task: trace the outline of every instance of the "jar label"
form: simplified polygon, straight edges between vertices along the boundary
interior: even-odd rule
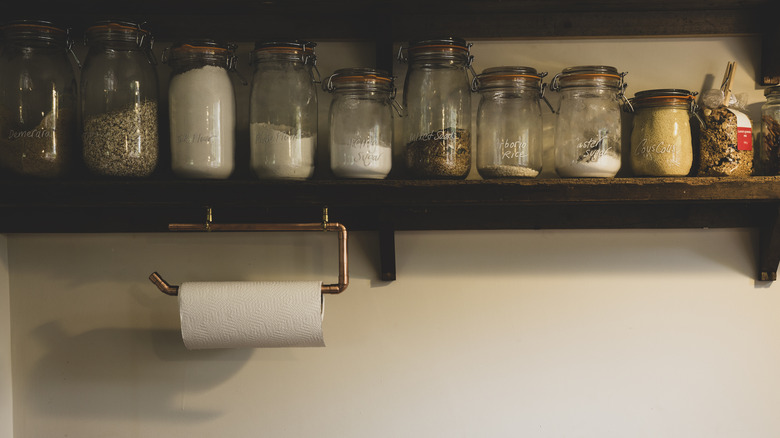
[[[49,138],[53,137],[53,130],[49,129],[35,129],[24,131],[16,131],[12,129],[9,131],[8,140],[14,140],[24,138],[31,138],[38,139]]]
[[[750,120],[747,115],[737,110],[729,109],[736,117],[737,121],[737,149],[741,151],[753,151],[752,126]]]
[[[204,135],[200,133],[195,133],[191,134],[180,134],[176,136],[177,143],[184,144],[193,144],[202,143],[209,144],[213,141],[217,140],[219,136],[213,135]]]
[[[526,161],[528,158],[528,144],[522,140],[512,141],[508,139],[501,139],[499,143],[500,153],[501,160],[507,159],[512,160],[521,160]]]

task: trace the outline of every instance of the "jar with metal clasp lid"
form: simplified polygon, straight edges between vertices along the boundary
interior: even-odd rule
[[[254,67],[251,83],[250,102],[250,139],[252,168],[258,177],[270,179],[308,179],[314,175],[317,143],[318,104],[316,84],[320,82],[319,73],[316,68],[315,43],[303,41],[284,41],[280,42],[257,42],[250,61]]]
[[[542,168],[543,145],[542,140],[543,129],[540,99],[544,99],[544,93],[546,86],[541,80],[548,74],[544,72],[538,73],[535,69],[528,67],[511,66],[490,68],[485,70],[474,79],[474,90],[480,92],[481,96],[477,113],[477,168],[480,175],[484,178],[520,177],[531,178],[538,176]]]
[[[761,147],[759,155],[759,161],[761,172],[765,175],[775,175],[780,174],[780,84],[766,88],[764,92],[767,101],[761,107],[762,120],[761,123]]]
[[[86,30],[85,42],[89,48],[82,72],[81,83],[81,111],[83,127],[83,157],[88,169],[97,175],[123,177],[145,177],[151,175],[156,168],[159,152],[158,129],[158,87],[156,67],[157,62],[152,51],[153,38],[150,32],[142,28],[140,24],[121,21],[101,21]]]
[[[460,38],[451,37],[446,38],[412,41],[406,49],[407,56],[403,57],[404,47],[399,52],[399,60],[408,64],[403,97],[405,154],[407,169],[412,177],[438,179],[461,179],[467,176],[471,167],[471,82],[468,71],[472,71],[473,57],[470,52],[471,44]]]
[[[368,68],[347,68],[337,70],[323,82],[323,89],[334,94],[329,113],[331,168],[335,176],[345,178],[358,178],[381,179],[388,175],[392,167],[393,121],[393,105],[400,114],[400,109],[394,100],[395,92],[393,77],[385,71]]]
[[[189,178],[203,178],[224,179],[230,176],[234,168],[236,110],[234,88],[228,73],[236,68],[235,45],[220,43],[213,40],[194,40],[175,44],[163,53],[163,62],[167,62],[172,68],[169,90],[169,107],[172,171],[179,176]]]
[[[19,176],[46,177],[60,177],[72,170],[77,151],[77,88],[73,69],[66,54],[71,51],[72,41],[68,31],[46,21],[15,21],[2,26],[3,40],[2,54],[0,54],[0,168],[9,173]]]
[[[631,137],[630,163],[634,174],[638,176],[684,176],[689,174],[693,163],[693,150],[690,118],[696,114],[697,107],[694,97],[697,93],[679,89],[656,89],[637,92],[631,102],[634,111],[633,126]]]
[[[624,95],[626,85],[624,81],[625,73],[618,73],[616,68],[609,66],[577,66],[566,68],[552,79],[551,90],[561,92],[555,135],[555,164],[558,175],[562,177],[614,177],[621,166],[621,101],[627,102]]]

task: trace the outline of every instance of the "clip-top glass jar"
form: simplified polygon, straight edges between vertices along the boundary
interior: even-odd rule
[[[684,176],[689,174],[693,163],[693,152],[690,119],[696,112],[695,94],[687,90],[675,89],[656,89],[637,92],[631,102],[635,113],[631,138],[630,164],[634,174],[640,176]]]
[[[538,176],[542,168],[542,157],[543,153],[542,136],[543,130],[540,100],[543,96],[545,87],[541,80],[547,73],[538,73],[535,69],[528,67],[493,67],[485,70],[474,79],[474,88],[481,93],[477,116],[477,168],[480,175],[485,178],[520,177],[532,178]]]
[[[158,88],[155,57],[152,52],[153,39],[150,33],[138,24],[118,21],[104,21],[87,28],[85,40],[89,48],[84,64],[81,81],[81,105],[83,129],[83,153],[85,164],[95,174],[105,176],[132,177],[146,177],[154,172],[158,159]]]
[[[407,168],[412,177],[462,179],[468,175],[471,165],[471,108],[469,71],[473,60],[469,50],[472,45],[459,38],[443,38],[409,42],[406,59],[402,57],[403,49],[399,53],[399,59],[408,63],[403,95],[404,119],[405,153]]]
[[[392,165],[393,123],[392,110],[395,92],[392,75],[384,71],[367,68],[348,68],[337,70],[323,84],[323,90],[334,93],[329,114],[331,168],[335,176],[345,178],[358,178],[381,179],[389,175]]]
[[[614,177],[621,167],[621,99],[626,100],[623,94],[626,87],[624,80],[626,73],[618,73],[616,68],[608,66],[577,66],[564,69],[552,79],[551,90],[561,92],[555,136],[555,164],[558,175],[562,177]]]
[[[70,170],[76,150],[76,131],[77,91],[74,73],[67,56],[72,43],[66,30],[59,28],[48,22],[38,21],[17,21],[3,26],[4,43],[0,60],[0,167],[11,174],[39,177],[60,177]]]
[[[320,78],[313,75],[316,69],[315,43],[299,41],[256,43],[252,56],[253,72],[250,99],[250,138],[252,167],[258,177],[273,179],[307,179],[313,175],[315,167],[318,113],[317,106],[317,84]]]
[[[233,86],[228,72],[235,67],[235,46],[216,42],[212,40],[197,40],[175,44],[163,54],[163,62],[167,62],[172,68],[169,90],[169,107],[172,169],[175,174],[182,177],[223,179],[229,177],[234,168],[235,130],[235,99]]]
[[[761,127],[761,147],[759,156],[759,160],[761,171],[764,175],[775,175],[780,174],[780,85],[776,85],[767,88],[764,93],[767,101],[761,107],[762,118]]]

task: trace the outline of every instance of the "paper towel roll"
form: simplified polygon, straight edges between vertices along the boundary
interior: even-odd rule
[[[179,289],[179,303],[182,337],[187,349],[324,346],[322,327],[324,308],[320,281],[292,281],[288,282],[184,282]]]

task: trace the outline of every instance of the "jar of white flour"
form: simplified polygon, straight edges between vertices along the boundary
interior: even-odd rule
[[[220,43],[210,40],[200,40],[173,44],[163,55],[163,61],[171,65],[172,73],[169,88],[169,103],[172,170],[178,177],[224,179],[230,176],[234,168],[235,130],[235,99],[233,86],[229,76],[229,70],[233,69],[235,64],[234,46]]]

